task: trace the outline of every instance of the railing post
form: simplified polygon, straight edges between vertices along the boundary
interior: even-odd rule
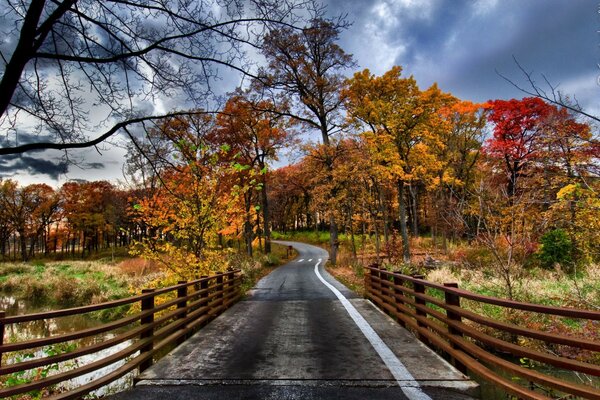
[[[371,292],[371,273],[372,273],[371,269],[367,268],[366,267],[364,276],[365,294],[365,298],[369,299],[369,295]],[[372,265],[368,266],[372,268]]]
[[[178,319],[185,319],[187,316],[187,310],[185,310],[187,306],[187,300],[186,298],[188,293],[188,289],[187,285],[177,289],[177,297],[182,300],[177,303],[177,309],[184,309],[184,311],[179,315]],[[182,344],[186,339],[186,335],[182,335],[177,341],[177,345]],[[188,282],[184,280],[182,281],[178,281],[178,285],[183,285]],[[182,324],[181,330],[186,330],[186,324]]]
[[[385,294],[384,291],[385,285],[383,282],[387,277],[387,275],[383,272],[381,272],[385,270],[384,269],[381,265],[378,269],[377,276],[379,279],[379,292],[380,298],[383,304],[387,303],[385,299],[384,298]],[[384,308],[383,311],[388,314],[389,314],[389,312]]]
[[[223,282],[224,282],[223,276],[223,272],[219,271],[216,278],[217,288],[218,293],[216,297],[219,299],[217,306],[220,308],[223,304],[224,290],[224,286]]]
[[[141,304],[141,310],[142,312],[154,309],[154,303],[155,297],[151,295],[150,297],[142,299]],[[151,366],[153,362],[152,357],[148,358],[150,359],[144,361],[138,366],[140,374],[142,372]],[[154,321],[154,313],[150,313],[149,315],[142,317],[140,321],[142,325],[152,324]],[[141,333],[140,338],[141,340],[153,337],[154,329],[150,327],[149,329]],[[140,349],[140,354],[152,352],[153,348],[153,343],[152,341]],[[154,293],[154,289],[143,289],[142,294]]]
[[[425,294],[425,287],[422,283],[413,282],[413,286],[415,293],[421,294]],[[422,299],[415,296],[415,304],[420,305],[426,306],[426,302]],[[429,346],[429,342],[425,336],[420,333],[419,332],[418,337],[421,341]],[[423,311],[416,308],[416,315],[418,316],[427,317],[427,313]],[[427,325],[417,320],[417,326],[423,328],[427,328]],[[418,279],[424,279],[424,275],[413,275],[413,278]]]
[[[393,282],[395,287],[394,289],[394,293],[403,296],[405,295],[401,289],[397,289],[397,287],[403,287],[404,285],[404,280],[398,276],[394,275],[393,278]],[[396,304],[396,309],[399,313],[403,313],[403,311],[397,306],[401,305],[404,305],[404,301],[400,300],[396,297],[395,296],[394,301]],[[406,327],[405,323],[402,319],[398,318],[398,322],[402,327]],[[401,271],[394,271],[394,274],[401,274]]]
[[[5,311],[0,311],[0,345],[1,347],[4,343],[5,326],[4,319],[6,315]],[[2,351],[0,351],[0,367],[2,364],[2,355],[3,355]]]
[[[208,296],[208,286],[209,282],[208,280],[208,276],[204,275],[202,276],[201,277],[202,281],[200,283],[200,290],[204,292],[200,295],[201,299],[206,299]],[[202,303],[201,307],[203,307],[207,305],[209,301],[206,301]]]
[[[235,278],[235,274],[234,270],[230,268],[230,269],[227,274],[227,296],[232,295],[235,291],[235,281],[234,283]]]
[[[454,293],[449,292],[445,292],[445,301],[446,305],[460,307],[460,296]],[[446,310],[446,315],[449,320],[454,321],[461,322],[461,316],[453,311]],[[454,358],[454,363],[456,368],[461,372],[466,374],[467,370],[466,366],[455,359]],[[462,337],[462,333],[458,330],[448,325],[448,330],[450,334],[455,335]],[[444,287],[454,288],[458,288],[458,283],[444,283]],[[453,343],[450,343],[454,349],[459,349],[460,347]]]

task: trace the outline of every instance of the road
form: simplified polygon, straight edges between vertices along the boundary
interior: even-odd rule
[[[323,266],[329,254],[323,249],[305,244],[282,242],[293,246],[299,251],[299,257],[274,271],[259,282],[246,299],[238,303],[144,373],[135,389],[113,396],[114,399],[363,399],[467,399],[471,398],[448,389],[473,389],[472,383],[433,353],[366,300],[361,299],[329,275]]]

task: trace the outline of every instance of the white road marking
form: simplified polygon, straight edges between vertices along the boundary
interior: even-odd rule
[[[342,293],[324,279],[320,273],[318,268],[323,259],[319,259],[315,267],[314,271],[319,280],[335,294],[355,323],[373,347],[393,375],[404,394],[411,400],[432,400],[427,394],[422,391],[419,384],[402,363],[383,341],[371,326]]]
[[[303,260],[305,259],[302,259],[298,260],[298,263],[305,261]]]
[[[309,259],[308,262],[312,262],[312,259]]]

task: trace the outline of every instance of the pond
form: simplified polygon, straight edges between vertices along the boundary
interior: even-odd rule
[[[24,341],[39,338],[44,338],[95,327],[107,322],[88,314],[84,314],[22,323],[6,325],[4,339],[6,343]],[[44,357],[56,352],[68,352],[78,348],[95,344],[113,338],[128,327],[99,335],[71,342],[63,345],[49,346],[25,353],[21,352],[9,353],[3,357],[3,363],[10,364],[16,362]],[[56,308],[37,303],[27,299],[18,299],[13,296],[0,293],[0,310],[5,310],[7,316],[21,315],[48,311]],[[94,362],[122,350],[133,343],[129,340],[112,347],[72,360],[59,363],[47,368],[48,375],[52,375]],[[121,361],[93,372],[62,383],[55,389],[59,391],[80,386],[105,375],[123,365],[125,361]],[[134,374],[130,373],[117,381],[92,393],[92,396],[100,396],[121,390],[131,385]],[[18,376],[28,380],[34,372]]]
[[[546,375],[558,378],[565,381],[589,386],[600,389],[600,377],[593,376],[577,372],[560,369],[545,365],[537,365],[527,360],[522,366]],[[566,397],[562,394],[556,392],[548,391],[541,387],[523,379],[508,374],[504,371],[498,368],[490,367],[491,370],[507,379],[551,398],[562,399],[567,398],[572,400],[584,398],[574,396]],[[475,374],[470,371],[469,376],[475,381],[480,384],[480,398],[488,400],[504,400],[516,398],[488,382],[481,379]],[[502,355],[502,358],[519,365],[521,360],[506,355]]]

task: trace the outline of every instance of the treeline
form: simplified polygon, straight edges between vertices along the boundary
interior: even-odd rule
[[[131,211],[134,200],[139,193],[135,190],[123,190],[106,181],[84,182],[67,182],[60,189],[56,190],[46,184],[33,184],[21,187],[15,181],[9,179],[0,181],[0,257],[4,260],[27,260],[41,254],[46,255],[59,253],[74,256],[83,256],[109,247],[128,246],[134,238],[140,240],[146,231],[144,227],[132,219]]]
[[[569,267],[599,259],[600,233],[600,146],[595,128],[570,108],[552,105],[536,98],[491,101],[479,104],[459,99],[434,85],[423,91],[412,76],[405,77],[398,66],[378,77],[365,69],[348,79],[343,71],[354,67],[352,60],[336,43],[344,22],[316,19],[303,30],[284,28],[273,30],[264,37],[262,51],[269,67],[257,70],[257,77],[246,89],[233,92],[218,112],[195,110],[188,115],[168,118],[146,125],[143,134],[127,132],[131,142],[126,169],[132,192],[117,190],[106,183],[68,184],[55,193],[40,185],[16,190],[14,182],[4,181],[3,207],[2,254],[10,238],[19,241],[22,259],[38,251],[92,251],[103,246],[133,244],[132,252],[159,262],[180,278],[190,279],[224,268],[222,250],[237,244],[251,256],[256,246],[269,253],[271,230],[330,229],[330,261],[335,265],[339,231],[349,235],[355,255],[358,237],[372,236],[378,253],[383,246],[399,251],[405,262],[411,262],[411,239],[427,233],[442,250],[452,241],[466,241],[483,250],[478,261],[498,271],[509,289],[516,272],[535,262],[551,268],[556,263]],[[269,169],[285,147],[298,147],[298,132],[319,133],[319,143],[302,144],[303,158],[293,164],[277,170]]]
[[[599,142],[593,126],[570,108],[552,105],[536,98],[491,101],[480,104],[464,101],[433,86],[423,91],[412,76],[404,77],[399,66],[378,77],[366,69],[347,79],[342,71],[353,67],[352,59],[336,43],[343,24],[317,19],[302,31],[284,28],[272,31],[264,39],[263,53],[268,64],[246,90],[234,92],[218,115],[198,110],[196,116],[166,119],[147,131],[143,141],[133,142],[129,166],[141,187],[156,189],[139,204],[138,217],[154,232],[137,245],[138,251],[167,265],[178,265],[178,273],[196,275],[211,268],[211,248],[222,247],[226,238],[242,238],[250,255],[255,243],[268,250],[270,229],[330,229],[330,261],[335,264],[340,232],[349,234],[356,254],[356,236],[373,235],[377,252],[383,246],[399,250],[405,262],[411,262],[411,239],[427,233],[442,250],[451,241],[465,240],[485,250],[478,261],[498,271],[509,285],[516,272],[536,261],[550,267],[557,263],[569,268],[599,258]],[[320,133],[320,142],[302,145],[304,157],[296,163],[272,172],[269,168],[282,147],[295,145],[298,131]]]
[[[486,262],[497,267],[508,278],[517,269],[537,261],[551,268],[556,261],[569,269],[578,262],[598,261],[600,257],[599,143],[592,134],[592,127],[567,111],[534,98],[491,101],[482,105],[466,102],[444,93],[434,86],[424,91],[419,90],[412,78],[402,78],[398,67],[380,77],[373,76],[367,71],[359,72],[345,84],[346,108],[352,133],[332,146],[310,146],[306,156],[297,163],[273,172],[270,195],[273,205],[273,224],[276,230],[319,229],[333,212],[341,230],[351,236],[353,249],[356,255],[355,236],[375,235],[377,251],[397,234],[403,239],[393,244],[402,248],[405,261],[410,261],[410,238],[428,233],[439,248],[446,249],[449,241],[466,241],[486,248]],[[322,162],[327,158],[332,160],[332,169]]]

